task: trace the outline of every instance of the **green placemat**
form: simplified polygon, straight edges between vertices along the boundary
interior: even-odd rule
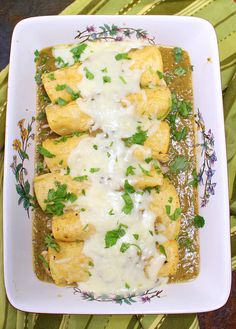
[[[124,15],[128,14],[157,15],[183,15],[200,17],[206,19],[212,23],[216,30],[217,34],[220,52],[220,59],[222,82],[222,87],[224,98],[224,105],[229,181],[231,220],[232,264],[232,268],[236,270],[236,152],[236,134],[234,133],[236,125],[236,53],[235,49],[236,39],[236,3],[232,0],[161,0],[76,0],[62,12],[61,15],[84,14],[115,14]],[[199,328],[196,314],[164,315],[106,315],[102,316],[88,315],[58,315],[26,313],[15,309],[8,302],[5,293],[3,278],[3,270],[2,241],[0,247],[0,329],[154,329],[158,328],[163,329],[195,329]],[[7,96],[7,89],[8,67],[0,72],[0,182],[2,182],[3,170],[4,140],[5,120]],[[0,229],[2,233],[2,186],[0,186]]]

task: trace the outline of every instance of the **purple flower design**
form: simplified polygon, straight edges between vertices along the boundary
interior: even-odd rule
[[[123,39],[123,37],[121,36],[117,36],[116,38],[115,36],[115,41],[122,41]]]
[[[200,130],[202,138],[202,142],[197,145],[197,146],[202,148],[201,153],[203,157],[203,162],[200,168],[198,175],[198,180],[200,184],[204,186],[203,196],[201,196],[201,207],[205,207],[208,203],[211,195],[215,194],[216,183],[212,183],[212,178],[216,171],[212,169],[214,165],[217,160],[216,154],[214,150],[214,137],[213,133],[210,128],[206,134],[205,126],[202,115],[198,109],[195,121],[199,130]]]
[[[93,26],[87,26],[86,30],[88,33],[95,32],[95,27]]]
[[[144,303],[152,301],[151,300],[151,298],[149,296],[145,295],[141,297],[141,301]]]

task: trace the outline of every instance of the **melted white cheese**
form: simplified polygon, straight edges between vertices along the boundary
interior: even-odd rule
[[[147,158],[151,156],[151,150],[135,144],[128,149],[122,139],[134,134],[139,126],[148,131],[148,135],[158,129],[159,124],[136,115],[132,106],[122,107],[121,102],[129,93],[141,92],[139,84],[141,71],[130,71],[131,60],[115,60],[115,54],[126,52],[131,48],[130,43],[107,43],[95,43],[88,46],[80,59],[84,60],[78,71],[84,76],[78,87],[84,99],[77,100],[81,110],[90,115],[95,120],[94,130],[100,128],[103,132],[82,139],[75,149],[71,153],[67,161],[71,176],[87,176],[90,187],[76,201],[78,209],[80,209],[80,217],[83,225],[93,224],[96,230],[95,234],[85,241],[83,252],[93,259],[94,266],[89,269],[91,275],[87,282],[79,283],[80,288],[97,294],[112,293],[116,294],[135,293],[154,287],[158,282],[158,272],[166,258],[156,249],[156,241],[163,239],[163,235],[156,235],[154,231],[155,214],[149,210],[150,196],[148,192],[142,193],[138,191],[129,194],[133,203],[133,208],[130,214],[126,214],[121,210],[124,206],[124,201],[122,197],[125,179],[132,185],[143,175],[140,165],[146,170],[150,170],[151,164],[136,160],[133,154],[136,148],[140,148]],[[112,246],[106,249],[105,238],[107,232],[117,229],[122,223],[125,234]],[[71,63],[69,55],[70,48],[60,46],[54,50],[54,56],[59,56]],[[126,176],[126,171],[129,166],[134,167],[134,175]],[[124,252],[120,251],[122,243],[130,243],[130,247]],[[86,68],[93,74],[94,79],[86,79]],[[110,84],[103,82],[103,76],[109,76],[111,80]],[[123,82],[120,76],[124,78],[127,83]]]

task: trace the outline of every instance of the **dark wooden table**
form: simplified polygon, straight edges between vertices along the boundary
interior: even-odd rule
[[[9,53],[12,31],[17,22],[28,17],[46,15],[53,15],[57,14],[73,1],[69,0],[4,0],[0,0],[0,69],[4,68],[8,63],[9,59]],[[228,301],[225,306],[218,310],[213,312],[203,313],[199,314],[200,328],[203,329],[232,329],[236,328],[236,272],[233,273],[232,288],[229,300]],[[175,329],[174,327],[169,329]]]

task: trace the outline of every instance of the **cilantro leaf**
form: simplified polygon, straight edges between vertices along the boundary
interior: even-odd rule
[[[105,248],[109,248],[116,244],[119,239],[124,236],[126,232],[125,231],[123,227],[127,227],[121,224],[116,229],[106,232],[105,239]]]
[[[185,139],[187,135],[187,127],[185,127],[181,130],[179,130],[175,129],[177,130],[174,129],[172,135],[173,133],[173,138],[175,141],[179,141]]]
[[[52,235],[49,234],[45,236],[44,241],[45,244],[48,249],[49,247],[53,249],[58,252],[60,251],[60,247],[59,245]]]
[[[124,84],[128,84],[127,83],[124,77],[123,76],[119,76],[119,78]]]
[[[174,74],[178,76],[182,76],[186,74],[187,72],[187,70],[182,67],[178,66],[180,67],[175,68],[174,73]]]
[[[144,175],[151,177],[151,175],[149,171],[145,169],[139,164],[138,165]]]
[[[125,204],[122,209],[122,211],[126,214],[130,214],[134,206],[133,201],[129,194],[126,191],[123,195],[122,193],[122,197],[125,203]]]
[[[55,60],[55,62],[59,68],[63,68],[68,66],[69,64],[70,63],[66,63],[61,57],[57,57]]]
[[[83,181],[88,180],[88,176],[86,175],[82,176],[78,176],[73,178],[74,181],[82,182]]]
[[[135,175],[135,171],[134,173],[135,167],[133,167],[132,165],[128,167],[127,167],[125,176],[126,175],[127,176],[131,175]]]
[[[158,70],[156,72],[160,79],[163,79],[164,77],[164,73]]]
[[[132,137],[124,138],[124,141],[125,145],[129,147],[130,146],[134,144],[143,145],[146,140],[148,136],[147,135],[147,131],[143,131],[141,127],[137,127],[137,131],[134,135],[130,136]]]
[[[49,263],[48,262],[42,254],[41,254],[38,256],[39,258],[42,262],[44,266],[48,269],[49,269]]]
[[[176,208],[173,214],[169,215],[169,217],[172,221],[176,221],[178,219],[182,212],[182,209],[180,208]]]
[[[54,158],[56,156],[53,154],[45,148],[42,146],[38,146],[37,151],[37,152],[46,157],[50,158]]]
[[[159,245],[159,249],[162,254],[165,255],[166,259],[167,257],[167,256],[165,248],[163,245]]]
[[[195,168],[194,168],[192,172],[192,175],[193,179],[189,184],[196,188],[198,185],[199,181],[197,172]]]
[[[91,71],[90,73],[89,69],[86,67],[85,66],[83,70],[85,71],[85,75],[87,79],[92,80],[94,79],[94,75]]]
[[[186,170],[189,164],[185,157],[183,156],[177,156],[170,164],[170,171],[173,173],[175,173]]]
[[[68,102],[62,98],[60,97],[56,100],[56,104],[58,104],[60,106],[64,106],[68,104]]]
[[[39,60],[40,56],[40,52],[36,49],[34,52],[35,58],[34,57],[34,62],[37,62]]]
[[[77,62],[81,59],[80,58],[81,55],[87,47],[87,44],[86,43],[82,43],[77,46],[71,49],[70,50],[70,51],[73,55],[74,61]]]
[[[128,53],[118,53],[115,57],[115,58],[117,61],[126,59],[128,60],[132,59],[130,58]]]
[[[90,170],[88,170],[92,173],[95,173],[101,170],[99,169],[101,168],[90,168]]]
[[[106,83],[110,83],[111,81],[111,77],[107,76],[103,76],[103,82]]]
[[[135,240],[138,240],[139,239],[139,235],[137,234],[133,234],[133,238],[134,236]]]
[[[129,243],[125,243],[124,241],[121,245],[120,250],[120,252],[124,253],[125,252],[132,246],[135,246],[138,250],[138,251],[140,254],[142,250],[141,249],[137,244]]]
[[[174,57],[175,61],[177,64],[182,60],[183,52],[182,48],[176,47],[173,49]]]
[[[200,228],[204,227],[205,223],[205,219],[201,216],[200,215],[196,215],[193,219],[194,223],[194,225],[196,228]]]
[[[130,193],[134,193],[135,191],[134,187],[133,186],[129,184],[128,180],[125,180],[124,189],[125,192]]]

